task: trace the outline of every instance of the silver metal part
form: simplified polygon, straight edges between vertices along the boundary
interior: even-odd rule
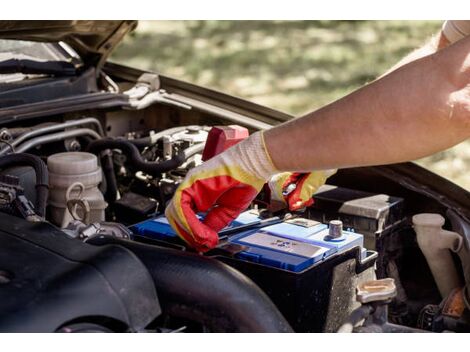
[[[205,144],[201,143],[200,144],[196,144],[190,147],[189,147],[183,151],[186,159],[187,159],[194,155],[198,153],[202,153],[202,152],[204,149]]]
[[[48,143],[61,141],[68,138],[72,138],[82,136],[87,136],[91,137],[96,140],[100,139],[101,137],[98,133],[93,130],[86,128],[79,128],[56,133],[50,134],[35,138],[22,144],[16,148],[16,152],[19,153],[25,152],[37,146],[42,145]]]
[[[107,86],[107,90],[112,93],[118,94],[120,90],[119,91],[119,86],[107,75],[102,71],[100,71],[100,76],[106,84]]]
[[[70,139],[66,139],[64,142],[64,146],[65,144],[66,151],[79,151],[81,150],[81,146],[78,140],[74,138]]]
[[[7,128],[2,128],[0,131],[0,140],[5,141],[10,141],[12,139],[12,135],[11,134]]]
[[[93,125],[97,131],[92,131],[98,136],[104,136],[104,132],[102,127],[100,123],[96,118],[90,117],[80,119],[67,121],[65,122],[41,127],[25,133],[21,135],[12,141],[11,140],[11,145],[15,148],[27,140],[38,136],[62,130],[69,128],[88,125]],[[11,149],[7,146],[0,149],[0,155],[4,155]]]
[[[172,158],[173,152],[172,154],[173,148],[173,144],[172,137],[168,136],[163,136],[162,140],[163,142],[163,156],[164,160],[168,160]]]
[[[142,89],[136,92],[137,86],[123,93],[129,96],[129,105],[126,109],[131,109],[140,110],[156,103],[161,103],[181,108],[187,110],[193,109],[211,114],[222,118],[227,121],[258,130],[263,130],[272,127],[272,124],[266,123],[245,115],[211,104],[201,101],[197,99],[175,93],[170,93],[162,89],[156,91]]]
[[[320,224],[322,224],[321,223],[317,221],[304,218],[293,218],[285,221],[286,223],[290,223],[295,225],[304,227],[308,228],[316,226]]]
[[[384,279],[367,281],[360,284],[356,287],[357,292],[356,297],[357,301],[363,304],[373,302],[378,302],[383,301],[385,304],[395,297],[397,293],[397,291],[394,279],[390,278],[386,278]]]
[[[85,242],[90,239],[95,237],[104,235],[119,238],[126,239],[130,239],[133,233],[123,225],[119,223],[109,222],[96,222],[88,225],[78,220],[72,220],[66,228],[62,229],[66,234],[73,238],[81,239]]]
[[[193,143],[204,143],[207,139],[208,135],[208,131],[201,126],[188,126],[188,128],[187,129],[177,133],[171,135],[174,141],[175,140],[180,140],[187,141]]]
[[[83,239],[85,242],[93,237],[105,235],[124,239],[131,239],[132,232],[123,225],[119,223],[109,222],[101,222],[99,223],[93,223],[88,226],[81,231],[79,237]]]
[[[294,183],[292,183],[288,185],[282,192],[283,197],[284,196],[287,196],[294,191],[297,187],[298,186]]]
[[[129,96],[129,108],[139,110],[144,109],[156,103],[161,103],[174,106],[188,110],[192,110],[192,106],[176,100],[172,96],[172,95],[167,93],[165,90],[161,89],[157,91],[150,91],[150,89],[145,90],[137,86],[138,91],[132,89],[123,93]]]
[[[209,127],[205,126],[191,125],[187,125],[189,126],[180,126],[167,129],[153,133],[151,133],[149,137],[151,138],[151,144],[155,144],[158,140],[164,136],[171,136],[175,139],[178,139],[174,136],[182,132],[185,136],[186,135],[188,130],[189,131],[199,129],[206,132],[210,129]],[[207,138],[207,133],[206,134],[206,140]]]
[[[343,236],[343,224],[341,220],[331,220],[329,223],[329,232],[328,237],[333,239],[340,238]]]

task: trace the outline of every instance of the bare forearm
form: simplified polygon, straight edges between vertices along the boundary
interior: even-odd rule
[[[440,32],[436,35],[435,35],[429,40],[424,45],[408,54],[383,74],[381,75],[383,76],[395,70],[400,67],[405,65],[411,62],[422,58],[429,55],[433,54],[437,51],[447,46],[449,42],[443,34]]]
[[[469,119],[464,88],[468,82],[468,62],[467,57],[470,52],[470,41],[467,39],[454,46],[401,67],[394,72],[319,110],[265,132],[266,145],[276,167],[280,170],[308,170],[395,163],[419,158],[447,148],[464,140],[470,136]]]

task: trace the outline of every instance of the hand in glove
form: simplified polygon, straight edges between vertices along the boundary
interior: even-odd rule
[[[182,239],[199,252],[204,252],[216,246],[218,242],[218,232],[226,226],[250,205],[265,183],[277,172],[266,149],[262,132],[256,132],[248,138],[191,170],[178,188],[166,209],[165,214],[169,222]],[[202,222],[195,215],[199,212],[207,212],[206,216]]]
[[[269,180],[268,185],[271,192],[271,199],[285,203],[291,211],[296,211],[309,206],[313,204],[313,195],[326,181],[328,177],[336,173],[336,170],[322,170],[305,173],[296,173],[284,172],[275,175]]]

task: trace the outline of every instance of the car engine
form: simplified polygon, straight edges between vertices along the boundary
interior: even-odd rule
[[[11,122],[0,129],[0,313],[0,331],[108,332],[113,331],[189,332],[311,332],[470,331],[469,289],[470,260],[468,256],[470,224],[445,198],[416,183],[409,174],[387,166],[339,170],[316,194],[314,205],[296,214],[270,202],[268,189],[264,189],[250,207],[220,234],[220,246],[204,255],[192,252],[173,231],[163,215],[166,206],[188,171],[224,149],[248,136],[254,129],[249,126],[235,125],[221,116],[187,110],[176,104],[152,104],[135,110],[89,110]],[[411,163],[408,168],[422,172]]]

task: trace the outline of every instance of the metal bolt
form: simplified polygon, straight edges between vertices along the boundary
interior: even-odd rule
[[[187,133],[192,134],[198,134],[201,129],[201,127],[199,126],[189,126],[187,129]]]
[[[167,136],[163,136],[162,141],[163,139],[163,154],[164,160],[168,160],[172,158],[173,146],[173,142],[171,137]]]
[[[11,134],[8,130],[9,129],[3,128],[4,129],[0,130],[0,140],[6,141],[10,141],[12,139],[12,135]]]
[[[331,220],[329,223],[329,238],[335,239],[338,238],[342,237],[343,233],[343,224],[341,220]]]
[[[67,151],[80,151],[81,149],[81,144],[77,141],[79,140],[74,139],[70,139],[65,141],[65,147]]]

